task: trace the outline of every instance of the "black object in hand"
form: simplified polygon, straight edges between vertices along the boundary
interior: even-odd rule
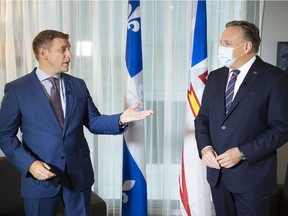
[[[72,189],[73,187],[73,186],[70,179],[69,175],[64,171],[63,171],[58,168],[54,166],[50,165],[50,170],[48,170],[56,175],[56,176],[50,179],[51,186],[52,185],[56,187],[60,184],[68,188]]]

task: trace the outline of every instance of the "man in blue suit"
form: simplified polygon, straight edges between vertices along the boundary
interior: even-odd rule
[[[227,24],[221,38],[218,53],[218,58],[225,66],[210,73],[205,88],[199,113],[195,121],[195,133],[200,157],[207,167],[207,179],[211,187],[212,196],[217,216],[269,216],[271,196],[276,187],[277,154],[276,149],[288,142],[288,84],[287,75],[276,67],[262,61],[260,57],[256,55],[260,44],[259,30],[254,24],[244,21],[232,21]]]
[[[25,212],[27,216],[55,216],[61,198],[65,206],[65,215],[74,216],[90,215],[90,209],[91,187],[94,182],[94,176],[90,156],[90,151],[83,130],[83,125],[93,134],[121,134],[127,130],[127,124],[132,121],[144,119],[151,114],[153,110],[136,111],[140,104],[130,107],[121,114],[109,115],[102,115],[94,104],[84,81],[67,74],[72,56],[70,50],[69,35],[53,30],[46,30],[39,33],[33,41],[33,50],[39,66],[30,73],[16,80],[6,84],[0,111],[0,146],[2,150],[12,163],[18,168],[22,175],[21,193],[24,198]],[[56,89],[58,101],[58,108],[53,103],[52,89]],[[17,138],[18,128],[22,132],[22,141]],[[50,81],[51,77],[56,78],[56,86]]]

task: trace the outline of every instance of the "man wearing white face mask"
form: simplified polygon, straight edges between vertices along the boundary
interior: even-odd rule
[[[260,57],[256,55],[259,49],[260,41],[259,30],[254,24],[244,21],[232,21],[226,24],[226,28],[221,36],[218,57],[224,66],[210,73],[205,88],[199,113],[195,121],[195,133],[200,157],[207,167],[207,179],[210,185],[215,209],[217,216],[269,216],[271,195],[276,188],[277,149],[288,141],[288,82],[287,75],[278,68],[263,61]]]
[[[240,56],[234,57],[233,53],[235,49],[243,45],[245,45],[246,42],[244,42],[235,47],[231,47],[223,45],[219,46],[218,53],[218,58],[219,60],[224,66],[229,68],[235,61],[237,59],[242,56],[246,54],[244,49],[243,52]]]

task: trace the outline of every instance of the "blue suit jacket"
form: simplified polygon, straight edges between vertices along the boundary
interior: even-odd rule
[[[89,131],[95,134],[121,134],[118,123],[120,115],[101,115],[95,106],[83,80],[74,77],[64,73],[62,75],[66,92],[66,115],[63,129],[60,125],[56,117],[37,77],[34,69],[32,72],[16,80],[5,85],[5,94],[2,101],[0,113],[0,147],[5,154],[10,160],[19,170],[22,174],[22,185],[21,190],[24,197],[38,198],[54,196],[59,190],[61,185],[55,186],[51,185],[51,181],[40,181],[35,179],[28,171],[31,164],[36,160],[40,160],[46,162],[55,169],[60,171],[59,176],[63,173],[69,174],[72,184],[77,192],[91,187],[94,181],[94,176],[90,156],[90,151],[86,140],[84,136],[83,126],[87,127]],[[19,127],[21,130],[22,137],[21,141],[16,137]]]
[[[257,56],[256,60],[253,64],[248,72],[235,97],[228,114],[225,114],[225,92],[228,76],[228,68],[224,67],[216,70],[210,73],[205,88],[199,113],[195,121],[195,130],[198,149],[201,158],[201,151],[205,146],[212,145],[218,155],[233,147],[239,147],[243,152],[247,159],[234,167],[229,169],[221,168],[221,171],[214,169],[207,168],[207,180],[213,188],[216,185],[219,178],[219,173],[221,172],[223,181],[228,190],[237,193],[256,193],[271,192],[276,186],[276,170],[277,157],[276,150],[288,141],[288,86],[287,75],[279,69],[271,65],[264,62]]]

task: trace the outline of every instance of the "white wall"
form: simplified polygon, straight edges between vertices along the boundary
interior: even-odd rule
[[[288,41],[288,1],[266,1],[265,4],[263,19],[263,26],[261,47],[260,51],[260,55],[263,60],[272,64],[276,66],[277,48],[277,41]],[[285,177],[286,169],[288,158],[288,144],[285,145],[278,150],[278,183],[283,183]]]
[[[277,46],[277,41],[288,41],[288,1],[265,1],[265,5],[263,19],[263,26],[261,48],[260,54],[262,59],[276,66]]]

